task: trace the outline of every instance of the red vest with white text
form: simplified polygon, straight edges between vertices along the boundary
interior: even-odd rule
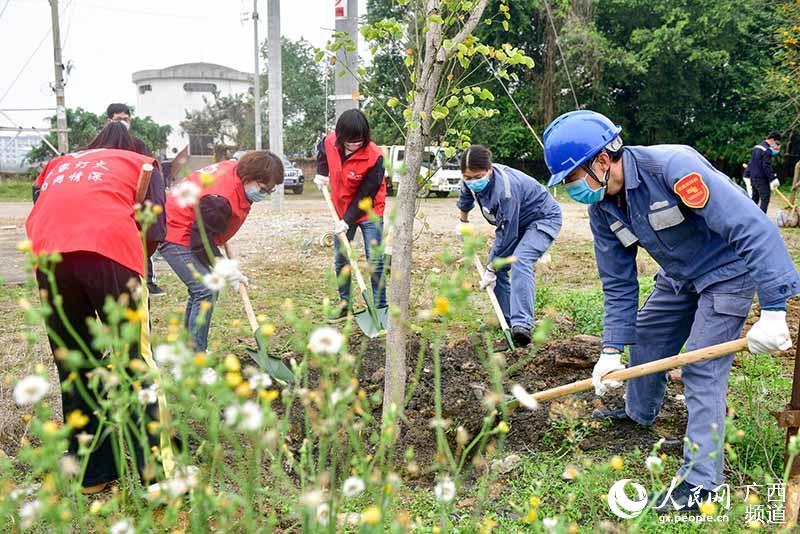
[[[354,153],[343,162],[336,141],[336,135],[332,133],[325,137],[324,144],[329,170],[331,197],[337,213],[341,219],[354,199],[363,180],[368,171],[373,168],[382,154],[379,148],[372,142]],[[383,216],[385,207],[386,189],[386,184],[384,180],[373,200],[373,211],[378,216]],[[365,215],[355,222],[359,223],[367,220],[369,216]]]
[[[42,171],[36,181],[40,194],[26,221],[26,231],[36,253],[49,252],[67,253],[80,251],[95,252],[143,275],[145,259],[141,237],[134,216],[135,197],[141,166],[146,163],[155,164],[154,159],[131,151],[114,149],[94,149],[65,155],[51,160]]]
[[[225,232],[217,237],[214,241],[214,245],[221,246],[231,239],[243,224],[251,208],[252,203],[247,199],[241,179],[236,172],[238,161],[234,160],[228,160],[210,165],[189,175],[184,179],[195,183],[202,188],[201,176],[205,174],[213,176],[215,182],[210,186],[201,190],[201,198],[208,195],[217,195],[228,199],[232,212]],[[195,206],[179,207],[176,198],[169,194],[166,202],[167,224],[167,230],[166,241],[186,246],[190,246],[191,229],[195,221]]]

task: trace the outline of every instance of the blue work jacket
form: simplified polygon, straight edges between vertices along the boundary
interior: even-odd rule
[[[625,206],[621,207],[616,197],[609,197],[589,207],[590,224],[594,239],[595,254],[604,294],[604,325],[603,342],[607,345],[634,344],[639,291],[636,258],[638,247],[644,248],[671,279],[677,293],[688,283],[698,293],[715,283],[748,273],[754,281],[762,307],[782,306],[790,296],[800,293],[800,278],[777,228],[740,188],[691,147],[680,145],[659,145],[647,147],[624,147],[623,157]],[[683,179],[694,173],[700,176],[702,184],[685,199],[679,193]]]
[[[531,224],[555,239],[560,231],[562,218],[560,206],[541,183],[522,172],[501,164],[492,164],[493,172],[488,186],[479,193],[474,193],[462,182],[457,206],[461,211],[468,212],[472,210],[477,199],[481,213],[488,222],[496,227],[495,241],[486,263],[490,263],[496,257],[506,257],[511,256],[519,240]]]

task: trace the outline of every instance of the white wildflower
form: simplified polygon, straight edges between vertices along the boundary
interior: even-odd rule
[[[255,431],[259,430],[263,422],[263,413],[261,407],[256,403],[252,401],[247,401],[240,405],[232,405],[227,407],[224,412],[226,424],[230,426],[236,426],[239,430],[246,431]]]
[[[661,468],[663,463],[661,458],[656,456],[650,456],[646,458],[645,463],[646,468],[650,471],[659,471]]]
[[[556,528],[558,524],[558,518],[553,517],[549,517],[547,518],[543,518],[542,523],[545,528],[549,531],[554,531]]]
[[[201,374],[199,379],[201,383],[208,386],[213,385],[217,381],[218,375],[215,369],[211,368],[205,368]]]
[[[19,515],[22,520],[22,526],[25,528],[31,526],[34,521],[38,516],[41,508],[41,502],[38,500],[32,500],[24,503],[20,508]]]
[[[127,519],[124,519],[113,524],[110,529],[110,534],[135,534],[135,529],[131,520]]]
[[[211,272],[204,275],[202,279],[203,285],[213,292],[218,292],[222,290],[225,286],[226,279],[215,272]]]
[[[197,184],[188,180],[184,180],[171,190],[171,194],[176,200],[178,206],[184,208],[193,206],[198,202],[201,191],[201,187]]]
[[[455,497],[456,493],[456,487],[454,482],[449,477],[445,477],[444,479],[437,483],[434,489],[434,493],[437,500],[447,503],[452,501]]]
[[[16,403],[21,406],[35,404],[42,400],[49,390],[49,383],[43,378],[37,375],[29,375],[18,382],[15,387],[13,392],[13,396]]]
[[[343,484],[342,491],[346,498],[351,498],[356,497],[362,493],[365,489],[365,485],[364,481],[360,478],[352,476],[346,479]]]
[[[519,384],[515,384],[512,388],[512,393],[517,400],[519,401],[520,405],[530,410],[534,410],[538,409],[539,405],[538,401],[531,395]]]
[[[59,465],[63,473],[67,475],[72,476],[76,475],[80,470],[80,464],[74,455],[68,454],[59,459]]]
[[[138,398],[140,402],[144,405],[148,405],[153,404],[157,402],[157,390],[155,385],[152,385],[147,388],[141,389],[138,393]]]
[[[316,509],[322,504],[324,497],[323,491],[317,490],[313,490],[305,494],[300,497],[300,503],[302,507]]]
[[[266,389],[272,385],[272,379],[268,374],[264,373],[259,373],[254,375],[249,379],[248,383],[252,389]]]
[[[328,503],[321,503],[316,510],[316,514],[317,522],[323,526],[327,526],[330,520],[330,508]]]
[[[154,353],[154,359],[160,366],[171,370],[172,374],[176,380],[182,379],[182,367],[189,359],[191,354],[184,344],[180,343],[174,343],[172,344],[162,344],[156,347]]]
[[[341,333],[336,329],[329,327],[322,327],[317,329],[311,334],[308,347],[313,353],[318,354],[322,353],[331,354],[337,354],[341,349],[344,339]]]

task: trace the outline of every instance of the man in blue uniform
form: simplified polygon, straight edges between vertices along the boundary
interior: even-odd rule
[[[574,200],[589,204],[590,225],[593,233],[596,259],[604,294],[603,350],[592,374],[597,395],[622,384],[600,380],[605,374],[624,367],[620,360],[625,345],[630,347],[629,365],[639,365],[679,353],[683,346],[690,351],[738,338],[757,292],[763,313],[748,334],[749,350],[755,354],[772,353],[792,347],[785,314],[787,298],[800,293],[800,279],[777,229],[739,187],[690,147],[681,145],[623,146],[621,128],[599,113],[582,109],[560,116],[549,125],[544,135],[546,161],[552,173],[549,185],[565,182],[567,192]],[[684,366],[682,375],[688,411],[687,442],[678,484],[661,509],[692,509],[698,505],[690,490],[700,486],[703,500],[723,481],[723,452],[727,386],[733,355]],[[630,419],[642,425],[652,425],[662,405],[666,382],[665,372],[628,381],[625,410],[604,410],[600,415],[613,420]],[[652,293],[637,314],[639,290],[635,255],[641,246],[661,265]]]
[[[752,188],[752,200],[759,205],[763,212],[767,212],[771,194],[771,184],[774,176],[771,162],[773,156],[779,154],[780,150],[782,137],[780,132],[771,132],[763,142],[753,147],[750,160],[747,167],[745,174],[750,179]]]
[[[534,319],[535,285],[535,264],[547,250],[560,231],[562,220],[561,209],[543,185],[528,175],[504,165],[493,164],[490,150],[481,145],[472,145],[462,154],[461,169],[463,177],[458,204],[461,224],[468,222],[468,214],[477,202],[481,212],[488,223],[496,227],[495,241],[488,258],[480,288],[492,287],[505,317],[511,328],[514,344],[518,347],[526,347],[530,342]],[[513,256],[517,259],[512,264],[495,269],[494,259]]]

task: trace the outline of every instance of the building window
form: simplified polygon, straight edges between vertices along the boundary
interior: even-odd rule
[[[195,134],[189,133],[189,154],[195,156],[208,156],[213,155],[214,144],[214,140],[213,136],[209,135]]]
[[[144,84],[139,86],[139,93],[142,94],[152,91],[152,86],[149,84]]]
[[[203,92],[214,93],[218,90],[216,84],[210,83],[202,83],[190,82],[183,85],[183,89],[187,92]]]

